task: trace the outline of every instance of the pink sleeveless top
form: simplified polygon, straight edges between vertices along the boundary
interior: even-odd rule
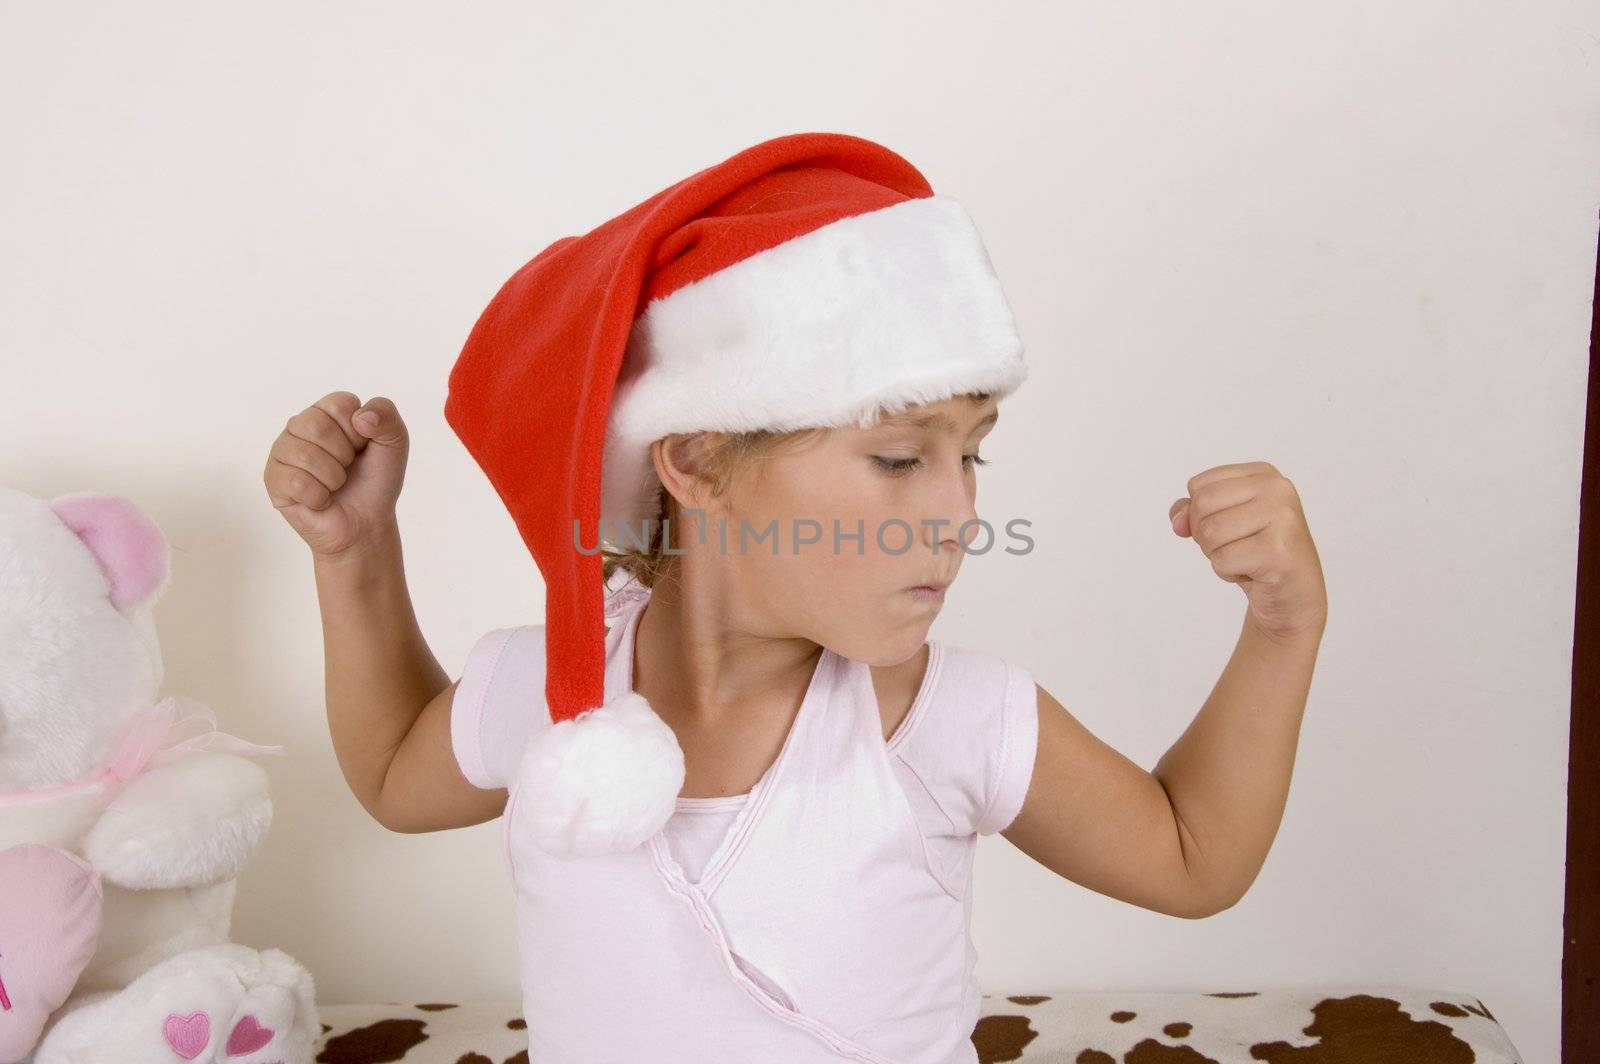
[[[981,1006],[970,927],[972,859],[978,835],[1001,832],[1019,812],[1031,776],[1037,740],[1036,694],[1031,674],[1004,659],[931,640],[924,680],[905,719],[886,742],[869,666],[824,649],[778,758],[748,795],[681,799],[664,830],[628,853],[586,857],[552,857],[518,833],[517,799],[523,752],[534,727],[546,727],[542,625],[487,632],[470,651],[452,706],[452,745],[464,776],[477,787],[510,789],[502,836],[516,897],[523,1004],[532,1061],[701,1063],[707,1060],[862,1061],[871,1064],[976,1064],[971,1037]],[[640,601],[625,609],[606,636],[606,698],[630,689]]]

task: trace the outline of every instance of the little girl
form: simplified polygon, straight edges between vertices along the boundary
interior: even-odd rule
[[[976,516],[978,448],[1026,372],[1012,316],[971,218],[900,156],[858,136],[803,132],[764,142],[682,180],[580,237],[560,238],[511,277],[478,319],[451,374],[446,416],[507,506],[546,581],[546,623],[494,629],[477,640],[454,684],[423,641],[406,591],[395,512],[410,439],[393,402],[335,391],[290,419],[272,447],[264,477],[271,500],[312,549],[323,621],[329,727],[346,782],[378,823],[406,833],[470,825],[499,816],[516,897],[524,1007],[532,1061],[972,1063],[980,998],[969,926],[976,837],[999,833],[1043,865],[1087,888],[1171,915],[1196,919],[1233,905],[1257,875],[1279,824],[1327,606],[1320,567],[1293,485],[1266,462],[1217,466],[1194,476],[1169,516],[1249,600],[1237,649],[1195,721],[1149,773],[1095,738],[1016,662],[928,637],[967,549],[1017,548]]]

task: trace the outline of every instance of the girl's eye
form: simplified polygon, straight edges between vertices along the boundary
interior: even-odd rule
[[[895,459],[888,459],[874,455],[874,460],[883,471],[892,476],[902,476],[919,467],[921,463],[919,458]],[[970,462],[977,466],[988,465],[989,461],[983,459],[977,454],[963,455],[963,464]]]
[[[892,476],[900,476],[906,474],[920,465],[920,459],[915,458],[899,459],[888,459],[873,455],[874,460],[882,471]]]

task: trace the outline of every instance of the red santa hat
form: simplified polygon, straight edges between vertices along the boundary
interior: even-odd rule
[[[597,543],[644,537],[660,514],[650,444],[669,433],[871,425],[882,414],[976,390],[1005,397],[1024,380],[1027,368],[1012,314],[973,221],[956,200],[938,195],[911,162],[870,140],[842,133],[806,132],[771,138],[683,179],[582,235],[559,238],[510,277],[478,318],[450,375],[445,417],[502,498],[546,582],[546,707],[553,726],[538,730],[521,763],[519,809],[538,845],[552,854],[587,855],[629,850],[655,834],[671,816],[684,779],[684,761],[674,733],[636,691],[606,701],[603,561]]]

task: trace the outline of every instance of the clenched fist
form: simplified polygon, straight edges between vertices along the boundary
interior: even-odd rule
[[[395,521],[395,505],[402,486],[409,445],[409,434],[392,401],[378,396],[364,404],[353,393],[336,390],[291,417],[270,448],[264,472],[264,485],[273,504],[318,557],[333,557],[359,548],[392,529]]]
[[[1323,572],[1296,487],[1269,462],[1259,461],[1214,466],[1188,479],[1189,495],[1177,500],[1168,510],[1174,533],[1194,539],[1220,578],[1238,585],[1247,597],[1251,618],[1261,631],[1275,638],[1297,637],[1307,632],[1320,636],[1327,619],[1327,596]]]

